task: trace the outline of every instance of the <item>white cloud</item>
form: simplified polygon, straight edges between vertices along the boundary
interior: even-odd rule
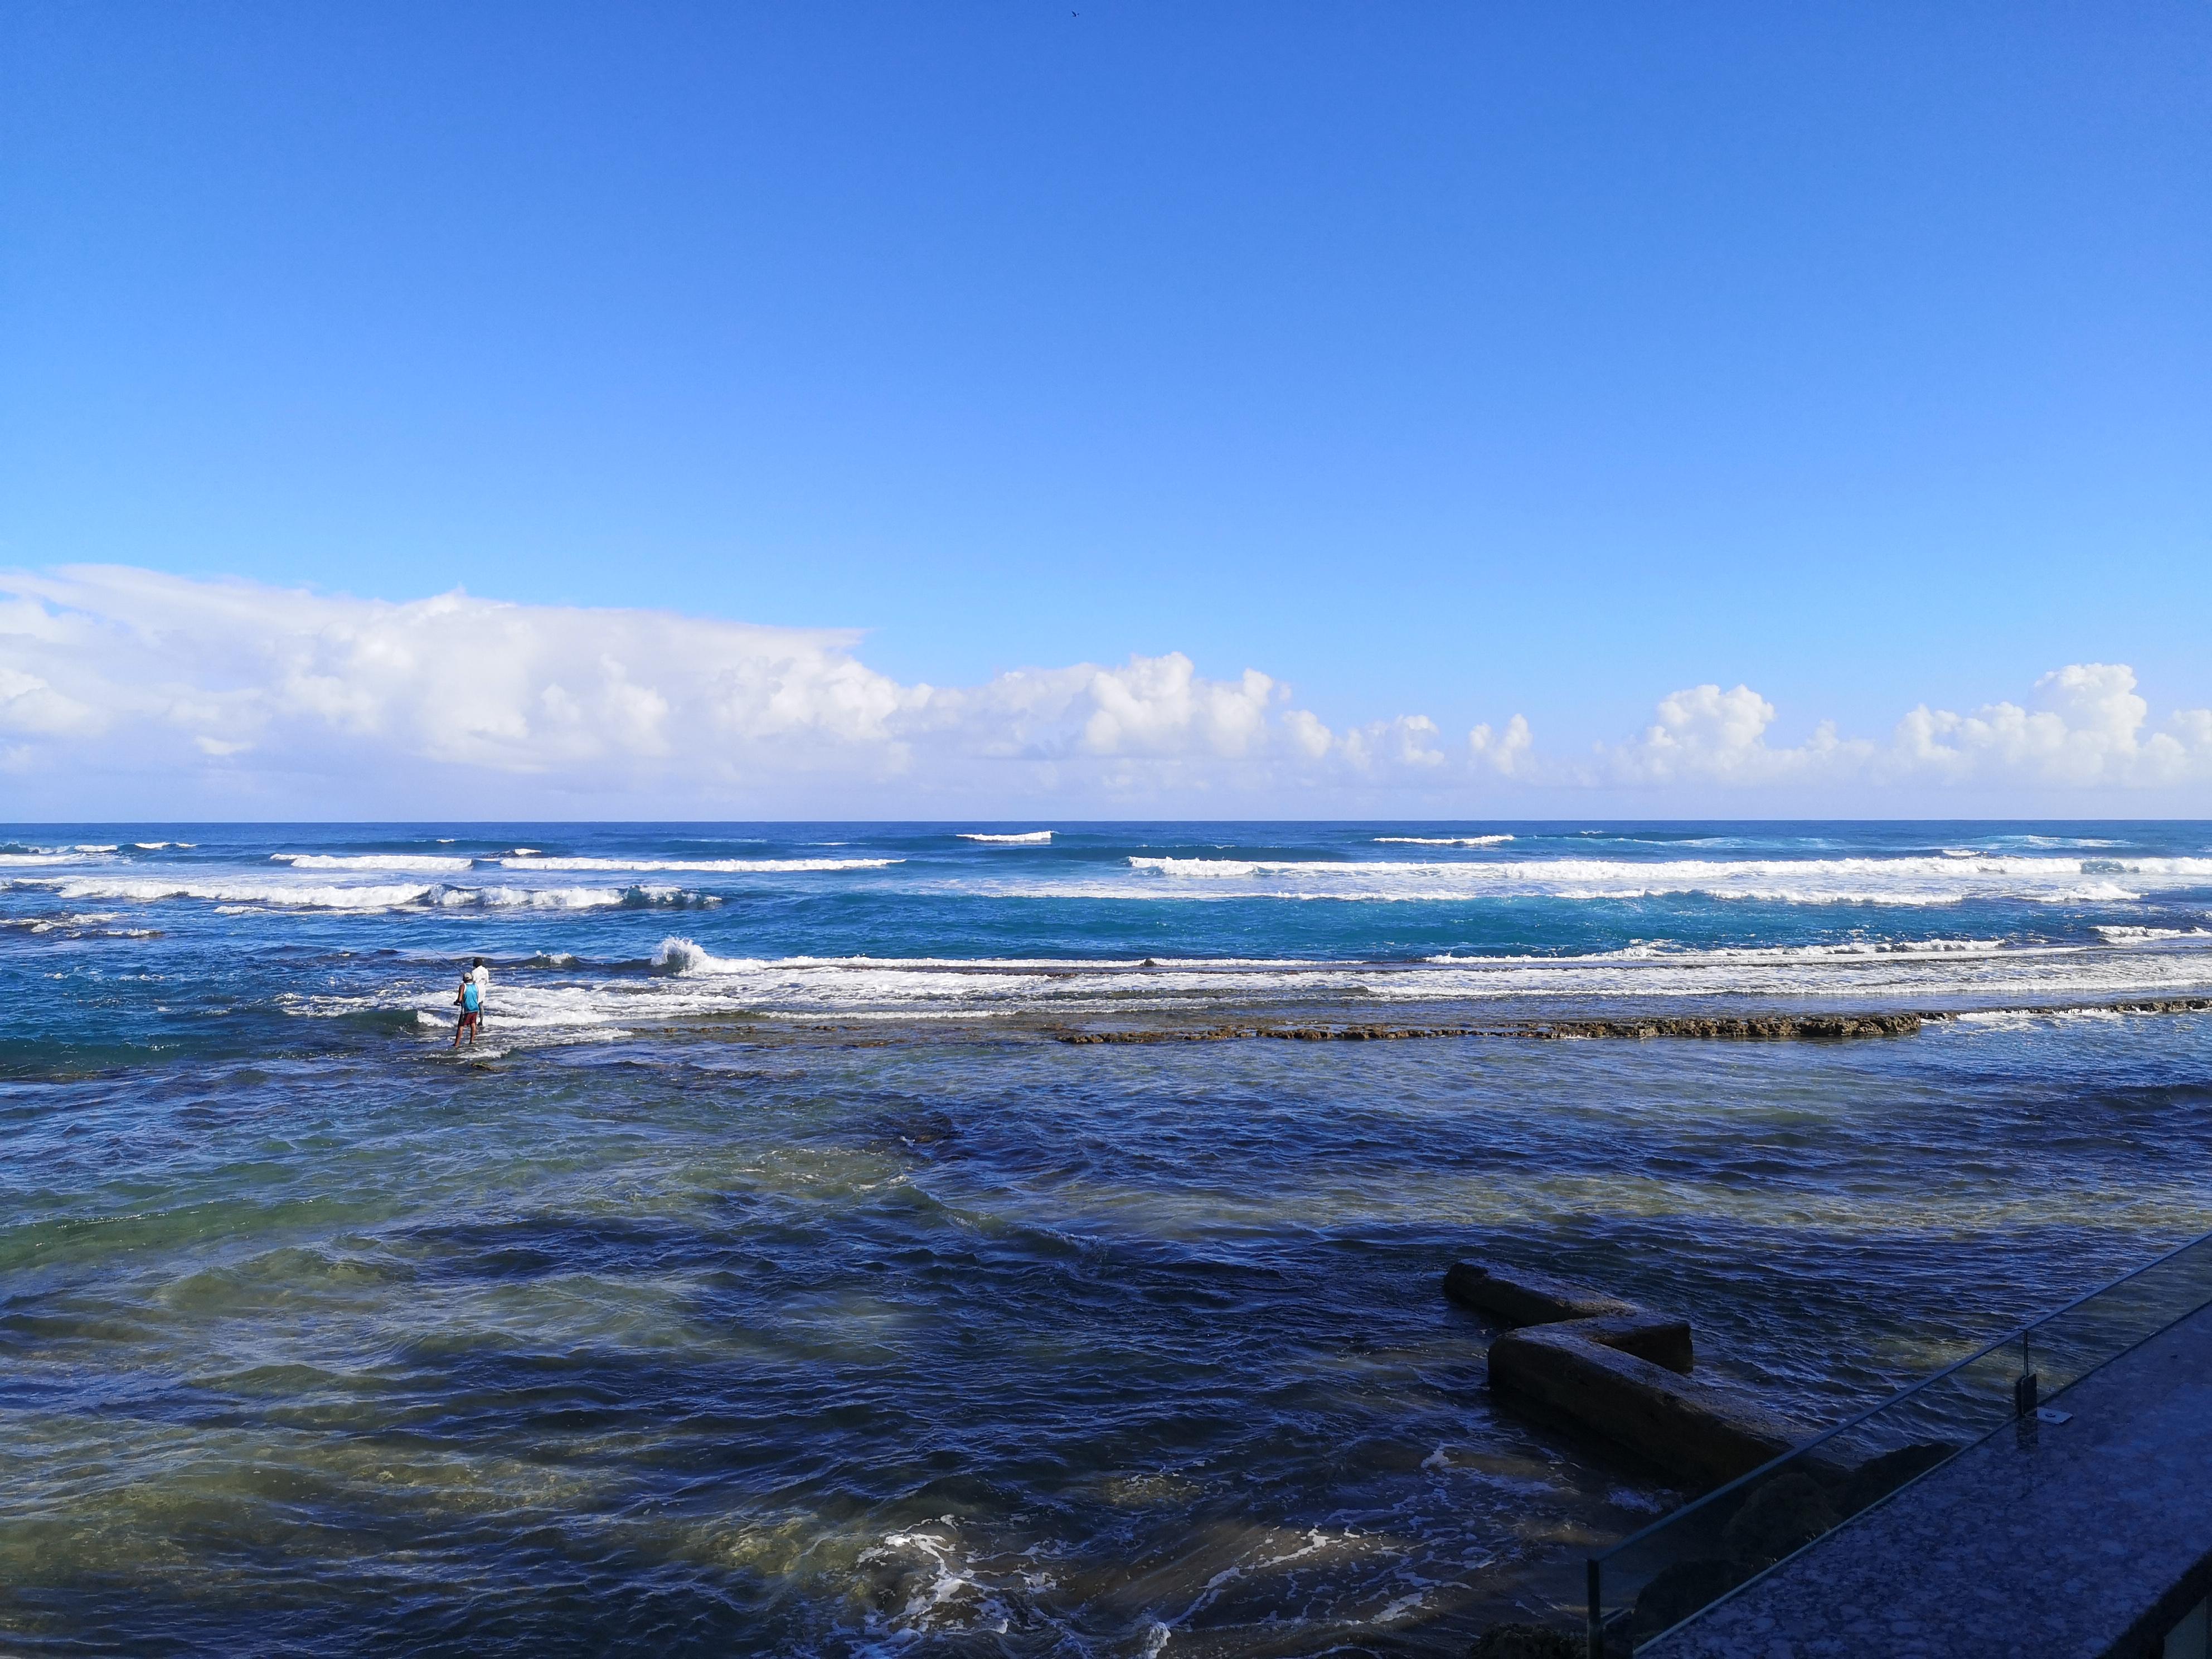
[[[866,665],[854,632],[769,628],[653,611],[526,605],[454,593],[397,604],[111,567],[0,576],[0,763],[11,799],[58,815],[282,814],[749,813],[1041,810],[1466,815],[1537,806],[1564,792],[1681,811],[1760,810],[1761,803],[1838,790],[1870,812],[1961,789],[2131,799],[2212,782],[2212,709],[2179,710],[2156,722],[2125,665],[2081,664],[2044,675],[2024,705],[1997,702],[1965,714],[1917,706],[1883,740],[1843,737],[1827,722],[1799,744],[1772,743],[1778,709],[1750,686],[1696,685],[1666,696],[1641,733],[1581,759],[1546,755],[1521,714],[1450,745],[1425,714],[1333,727],[1260,669],[1209,678],[1183,653],[1011,672],[966,688],[903,684]]]
[[[1724,692],[1717,684],[1709,684],[1674,692],[1658,703],[1655,720],[1638,738],[1609,751],[1607,772],[1617,781],[1633,784],[1663,784],[1687,781],[1744,786],[1771,786],[1838,775],[1866,762],[1875,747],[1863,740],[1842,740],[1831,723],[1824,722],[1804,744],[1786,748],[1771,747],[1765,738],[1778,713],[1771,703],[1745,684]]]
[[[1840,737],[1829,721],[1798,746],[1771,747],[1765,736],[1777,714],[1772,705],[1745,684],[1726,692],[1710,684],[1673,693],[1659,703],[1655,721],[1637,739],[1601,752],[1601,775],[1630,784],[1702,783],[1747,786],[1978,785],[2044,790],[2141,789],[2212,781],[2212,710],[2176,710],[2159,730],[2149,729],[2148,703],[2136,693],[2134,672],[2124,665],[2069,665],[2044,675],[2035,683],[2033,709],[2002,701],[1966,714],[1919,705],[1899,721],[1887,744]]]
[[[1967,715],[1917,707],[1899,723],[1887,758],[1894,770],[1928,772],[1953,782],[2022,777],[2059,787],[2156,787],[2200,779],[2212,770],[2212,710],[2175,711],[2162,730],[2148,730],[2148,703],[2136,693],[2134,672],[2124,665],[2087,664],[2068,666],[2042,676],[2034,687],[2034,710],[2001,702]]]
[[[385,788],[396,801],[418,797],[424,768],[483,782],[490,811],[527,783],[544,792],[629,796],[738,811],[790,805],[825,782],[850,791],[895,787],[902,800],[936,792],[1098,795],[1257,788],[1346,773],[1370,781],[1436,766],[1433,724],[1418,714],[1340,735],[1290,702],[1290,690],[1255,668],[1228,680],[1206,678],[1183,653],[1004,673],[977,687],[902,684],[859,660],[856,633],[769,628],[650,611],[526,605],[454,593],[398,604],[108,567],[0,576],[0,726],[15,772],[90,763],[145,777],[223,778],[299,799],[304,777],[336,778],[355,794]],[[102,733],[89,749],[35,740]]]
[[[738,772],[767,761],[801,769],[826,750],[889,752],[889,720],[926,694],[898,685],[851,659],[851,635],[758,628],[636,611],[599,611],[501,604],[457,593],[396,605],[111,568],[6,579],[16,601],[0,612],[0,664],[60,708],[82,708],[109,731],[109,756],[156,767],[179,738],[211,757],[256,756],[265,768],[350,771],[367,763],[430,763],[498,773],[574,775],[605,768],[616,783],[655,770],[682,751]]]
[[[97,728],[98,719],[91,708],[58,691],[40,677],[0,664],[0,730],[46,736],[85,732]]]
[[[1487,723],[1479,724],[1469,733],[1469,753],[1476,767],[1506,776],[1527,771],[1532,760],[1533,732],[1525,716],[1516,714],[1510,719],[1503,732],[1494,732]]]

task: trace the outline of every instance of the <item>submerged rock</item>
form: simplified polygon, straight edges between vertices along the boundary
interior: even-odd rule
[[[1784,1558],[1838,1525],[1842,1518],[1824,1487],[1805,1474],[1787,1470],[1760,1485],[1741,1504],[1723,1531],[1722,1541],[1729,1557],[1748,1567],[1759,1569]]]
[[[1732,1589],[1749,1575],[1738,1564],[1726,1559],[1707,1559],[1677,1562],[1663,1569],[1644,1585],[1633,1603],[1635,1640],[1649,1639],[1681,1622]]]

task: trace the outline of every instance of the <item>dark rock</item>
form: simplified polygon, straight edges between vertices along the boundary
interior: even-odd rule
[[[1750,1016],[1747,1017],[1664,1016],[1631,1019],[1582,1019],[1432,1027],[1402,1027],[1371,1024],[1222,1028],[1208,1030],[1159,1028],[1115,1031],[1062,1031],[1054,1034],[1060,1042],[1075,1044],[1130,1042],[1140,1043],[1261,1038],[1308,1042],[1350,1042],[1481,1036],[1522,1039],[1678,1037],[1739,1041],[1828,1040],[1907,1035],[1949,1015],[1912,1012],[1891,1013]],[[2157,1011],[2177,1010],[2185,1005],[2174,1000],[2154,1005]],[[2153,1011],[2152,1004],[2116,1005],[2131,1011]],[[2212,1006],[2212,1000],[2201,1000],[2187,1006]],[[1141,966],[1158,967],[1148,958]]]
[[[1848,1516],[1865,1508],[1954,1455],[1960,1448],[1946,1443],[1921,1443],[1901,1448],[1871,1459],[1854,1470],[1833,1493],[1833,1503],[1839,1514]]]
[[[1749,1567],[1762,1568],[1790,1554],[1838,1524],[1842,1517],[1820,1485],[1806,1474],[1787,1470],[1762,1484],[1744,1501],[1723,1533],[1723,1544],[1729,1556]]]
[[[950,1117],[940,1112],[924,1112],[894,1122],[890,1127],[898,1141],[908,1148],[916,1150],[937,1146],[955,1138],[959,1131]]]
[[[1468,1659],[1586,1659],[1587,1642],[1554,1629],[1519,1622],[1493,1626],[1473,1643]]]
[[[1913,1034],[1920,1030],[1926,1017],[1917,1012],[1846,1015],[1779,1015],[1742,1017],[1655,1017],[1637,1020],[1565,1020],[1548,1023],[1530,1034],[1598,1038],[1648,1038],[1666,1036],[1739,1041],[1829,1040]]]
[[[1677,1562],[1659,1571],[1638,1593],[1633,1612],[1636,1640],[1646,1640],[1673,1627],[1727,1593],[1748,1576],[1742,1567],[1729,1560],[1708,1559]]]

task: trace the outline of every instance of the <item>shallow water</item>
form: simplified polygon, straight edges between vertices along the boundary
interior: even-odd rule
[[[1263,959],[1237,1006],[1317,994],[1291,957],[1373,967],[1543,929],[1514,896],[1288,904],[1275,897],[1017,900],[980,889],[1036,842],[899,851],[909,866],[708,875],[684,897],[685,939],[736,974],[665,961],[668,906],[240,899],[246,882],[365,884],[384,872],[248,872],[247,851],[405,858],[447,836],[549,848],[554,830],[18,832],[17,848],[197,839],[203,866],[156,878],[91,853],[71,879],[231,884],[231,895],[65,896],[50,865],[3,896],[0,980],[14,1012],[0,1109],[11,1156],[0,1171],[0,1632],[21,1652],[1213,1654],[1458,1653],[1483,1623],[1575,1595],[1583,1546],[1637,1527],[1674,1500],[1650,1471],[1491,1405],[1479,1322],[1442,1301],[1443,1267],[1476,1251],[1589,1279],[1695,1319],[1703,1364],[1814,1419],[1834,1416],[2211,1223],[2212,1018],[2002,1012],[1854,1043],[1423,1042],[1068,1047],[991,1019],[989,994],[951,994],[952,1022],[912,1023],[916,994],[863,965],[806,972],[777,958],[847,955],[872,915],[905,917],[888,957],[1100,962],[1198,954]],[[1595,973],[1674,957],[1853,945],[1847,961],[1951,961],[1948,1003],[2038,950],[2073,951],[2099,985],[2176,971],[2208,894],[2156,871],[2136,898],[1815,902],[1692,899],[1675,938],[1631,900],[1544,898],[1580,920],[1530,948]],[[447,1051],[447,963],[478,950],[496,962],[489,1044],[474,1057]],[[1048,983],[1017,1000],[1089,1021],[1164,1000]],[[690,826],[623,851],[567,830],[567,857],[674,857]],[[2141,860],[2198,859],[2206,836],[2166,825]],[[1825,965],[1796,999],[1877,1002]],[[2157,926],[2185,944],[2108,945],[2098,929]],[[1653,993],[1583,988],[1563,1001],[1645,1006]],[[1881,949],[1951,938],[1994,941],[1954,956]],[[2111,841],[2080,825],[2006,832]],[[771,1016],[713,1031],[702,1012]]]

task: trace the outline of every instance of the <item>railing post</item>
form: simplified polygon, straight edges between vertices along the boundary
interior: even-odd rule
[[[1601,1599],[1601,1567],[1597,1557],[1590,1557],[1586,1561],[1587,1617],[1588,1659],[1606,1659],[1604,1627]]]
[[[2039,1378],[2033,1369],[2029,1334],[2023,1329],[2021,1338],[2021,1371],[2014,1383],[2014,1401],[2015,1418],[2025,1418],[2035,1411],[2039,1403]]]

